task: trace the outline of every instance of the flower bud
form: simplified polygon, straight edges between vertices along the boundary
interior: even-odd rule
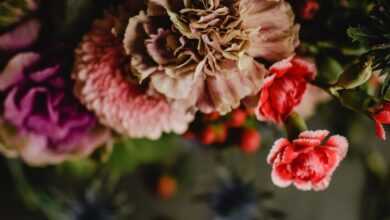
[[[372,58],[367,58],[363,60],[362,60],[357,63],[353,64],[347,68],[341,76],[337,83],[334,87],[334,89],[338,90],[347,89],[353,89],[358,87],[362,85],[368,81],[371,77],[373,73],[373,62]]]

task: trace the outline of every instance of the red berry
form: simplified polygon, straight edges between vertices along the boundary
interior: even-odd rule
[[[234,110],[231,114],[230,118],[228,122],[228,125],[232,127],[241,127],[245,122],[247,118],[247,115],[245,111],[240,109]]]
[[[301,11],[301,17],[306,20],[310,20],[313,19],[317,12],[320,8],[320,7],[319,3],[315,0],[308,0],[303,6],[302,10]]]
[[[207,121],[215,121],[219,119],[221,117],[219,113],[218,112],[214,112],[209,114],[204,115],[204,119]]]
[[[217,136],[214,130],[211,126],[208,126],[202,131],[200,139],[201,139],[201,143],[206,144],[204,145],[209,145],[215,143]]]
[[[245,129],[241,137],[240,146],[241,150],[246,153],[253,153],[257,151],[260,147],[261,137],[260,133],[255,129]]]
[[[162,176],[158,181],[157,188],[156,190],[158,195],[163,199],[169,199],[173,197],[176,194],[177,190],[177,183],[175,179],[173,177],[169,176]]]
[[[183,138],[187,140],[192,140],[196,139],[196,137],[194,133],[195,132],[189,131],[187,131],[184,135],[183,133]]]

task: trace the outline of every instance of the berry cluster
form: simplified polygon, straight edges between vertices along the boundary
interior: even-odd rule
[[[240,108],[235,110],[227,116],[222,116],[216,112],[209,114],[204,114],[200,116],[202,120],[198,120],[193,124],[188,132],[184,134],[184,138],[189,140],[198,141],[204,145],[212,145],[218,148],[224,148],[230,146],[239,146],[244,153],[254,153],[258,151],[261,145],[261,134],[250,122],[255,119],[252,111]]]

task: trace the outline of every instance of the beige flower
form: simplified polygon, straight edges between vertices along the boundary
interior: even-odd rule
[[[243,98],[257,94],[261,87],[267,71],[258,59],[266,60],[271,62],[283,59],[291,55],[298,43],[298,36],[299,26],[294,24],[294,15],[289,4],[283,0],[147,0],[137,15],[130,17],[124,35],[123,43],[125,52],[129,56],[131,73],[138,77],[139,82],[147,81],[150,87],[172,100],[179,100],[194,105],[203,112],[208,113],[214,111],[224,114],[239,106],[240,102]]]

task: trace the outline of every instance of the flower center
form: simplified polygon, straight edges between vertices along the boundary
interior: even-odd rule
[[[243,30],[241,26],[242,23],[238,11],[238,6],[234,0],[226,0],[222,2],[219,0],[187,0],[184,8],[173,15],[169,12],[170,18],[172,20],[174,29],[178,31],[182,37],[180,38],[182,46],[179,51],[178,49],[175,54],[181,54],[181,52],[191,50],[196,59],[191,55],[191,59],[203,61],[203,71],[210,74],[220,71],[219,63],[224,59],[237,60],[241,54],[245,51],[249,40],[247,35]]]

